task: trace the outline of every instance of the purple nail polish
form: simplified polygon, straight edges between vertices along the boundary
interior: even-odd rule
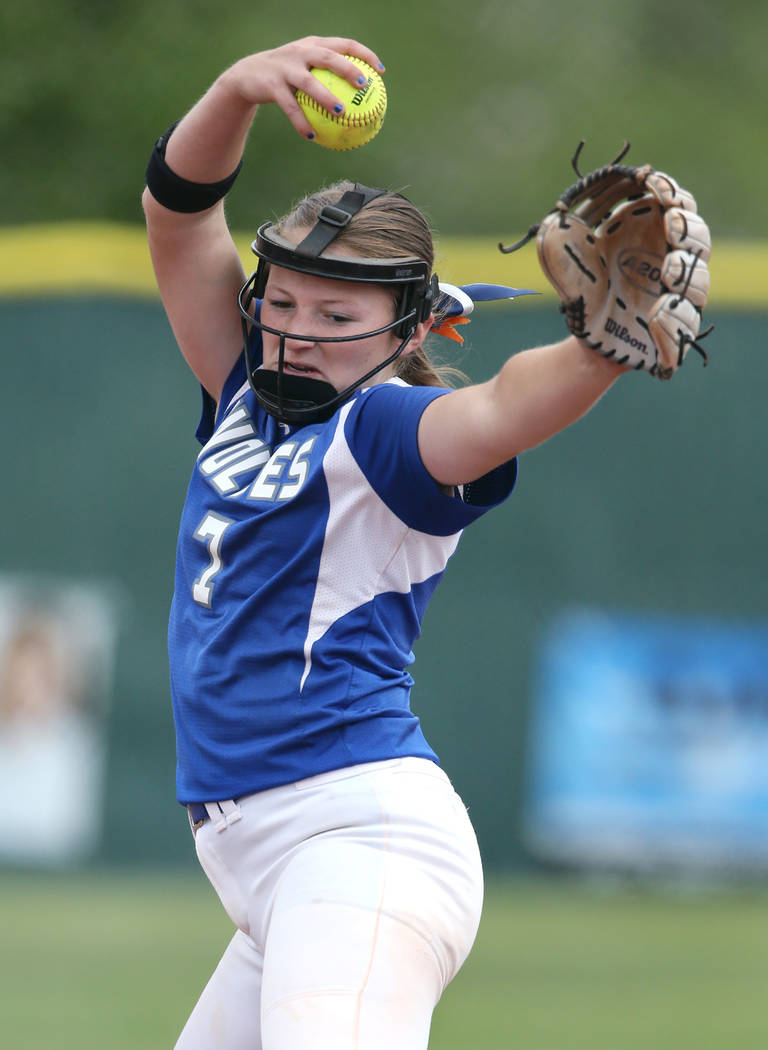
[[[307,135],[307,138],[311,140],[315,138],[315,134],[313,132],[309,132]]]
[[[362,75],[358,77],[357,83],[361,86],[365,85],[367,83],[367,79]]]
[[[338,103],[334,105],[334,110],[338,115],[342,112],[344,107],[340,104],[339,105]]]

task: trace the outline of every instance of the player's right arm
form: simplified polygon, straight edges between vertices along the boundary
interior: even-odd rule
[[[300,88],[330,110],[338,100],[308,71],[312,65],[330,69],[356,85],[360,71],[343,57],[347,53],[378,67],[378,56],[362,45],[349,39],[311,37],[241,59],[221,75],[174,129],[166,148],[165,161],[175,174],[190,182],[208,184],[226,179],[236,168],[242,156],[248,132],[259,105],[272,101],[281,107],[297,132],[309,138],[312,130],[296,100],[295,91]],[[246,277],[225,218],[223,202],[191,215],[164,208],[145,188],[143,199],[151,257],[160,293],[174,334],[188,364],[205,389],[218,401],[224,383],[242,347],[241,323],[236,296]]]

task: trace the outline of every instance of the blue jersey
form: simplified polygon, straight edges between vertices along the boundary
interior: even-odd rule
[[[182,803],[230,799],[352,764],[414,755],[437,761],[410,706],[412,649],[428,602],[466,525],[506,497],[515,482],[514,460],[470,486],[471,492],[447,494],[428,474],[417,451],[417,427],[425,406],[448,391],[391,380],[356,393],[326,422],[289,428],[268,415],[254,399],[241,358],[228,378],[215,420],[209,398],[197,435],[204,444],[195,464],[181,520],[169,638],[171,685],[177,740],[177,795]]]

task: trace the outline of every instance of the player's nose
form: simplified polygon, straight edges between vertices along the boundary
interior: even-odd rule
[[[295,336],[289,335],[285,337],[285,349],[295,352],[305,350],[311,348],[316,345],[318,339],[305,337],[298,335]]]
[[[287,349],[298,350],[313,346],[318,342],[317,337],[312,335],[316,322],[310,311],[299,307],[295,311],[291,319],[290,330],[286,334],[285,345]]]

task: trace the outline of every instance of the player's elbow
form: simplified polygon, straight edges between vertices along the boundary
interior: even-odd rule
[[[153,197],[148,187],[145,186],[141,196],[141,206],[147,223],[152,222],[155,218],[159,218],[162,212],[168,211]]]

